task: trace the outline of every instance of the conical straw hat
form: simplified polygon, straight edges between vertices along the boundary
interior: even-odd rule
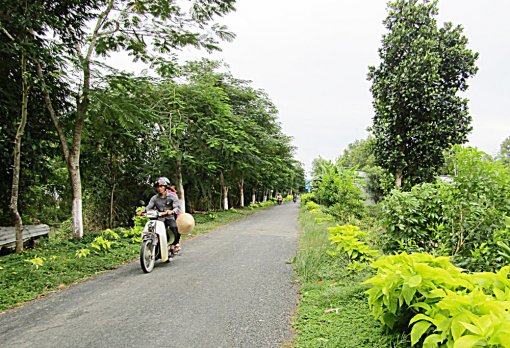
[[[183,213],[178,216],[176,221],[178,229],[179,234],[187,234],[191,233],[195,226],[195,221],[192,215],[188,213]]]

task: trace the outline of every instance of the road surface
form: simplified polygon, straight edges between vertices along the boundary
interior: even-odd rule
[[[297,245],[297,204],[290,203],[269,208],[210,233],[184,242],[182,255],[169,264],[158,262],[151,274],[143,274],[137,261],[83,283],[9,311],[0,314],[0,347],[49,347],[53,348],[72,347],[255,347],[279,347],[293,336],[290,323],[297,304],[298,288],[293,281],[292,266],[288,263],[295,254]]]

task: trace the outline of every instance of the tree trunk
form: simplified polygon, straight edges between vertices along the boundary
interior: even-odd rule
[[[82,201],[81,178],[80,174],[79,165],[77,164],[78,160],[73,157],[70,160],[71,163],[68,166],[70,177],[72,193],[72,220],[73,238],[82,238],[84,229],[83,226]]]
[[[44,76],[40,62],[37,63],[38,76],[40,77],[46,105],[56,129],[58,135],[60,140],[63,152],[70,178],[72,198],[73,237],[82,239],[83,233],[82,207],[81,180],[79,166],[81,140],[84,124],[84,119],[87,114],[90,78],[90,70],[86,68],[87,64],[84,64],[84,83],[82,91],[83,95],[78,103],[74,128],[71,151],[61,124],[53,107],[49,91],[45,83]]]
[[[266,202],[268,198],[267,194],[267,190],[264,190],[263,192],[263,196],[262,201],[265,202]]]
[[[239,183],[240,195],[240,207],[244,207],[244,180],[245,179],[241,178]]]
[[[110,208],[110,215],[109,228],[113,228],[113,224],[114,206],[114,194],[116,185],[115,181],[114,183],[111,191]]]
[[[228,198],[228,188],[225,184],[223,171],[220,171],[220,182],[222,195],[223,201],[223,208],[224,210],[228,210],[229,209]]]
[[[402,176],[403,172],[402,168],[398,168],[396,169],[395,178],[395,185],[398,187],[402,187]]]
[[[251,202],[253,205],[256,201],[256,192],[254,188],[252,191],[252,202]]]
[[[177,159],[176,162],[176,170],[177,186],[178,196],[180,200],[180,208],[183,213],[187,212],[186,211],[186,205],[185,194],[182,177],[182,164],[181,160]]]
[[[18,210],[19,184],[21,160],[21,142],[26,124],[28,112],[28,99],[29,87],[26,74],[27,59],[26,54],[22,51],[21,63],[22,85],[21,120],[17,130],[14,145],[14,159],[12,179],[12,183],[10,207],[15,223],[16,245],[16,253],[21,253],[23,249],[23,222]]]

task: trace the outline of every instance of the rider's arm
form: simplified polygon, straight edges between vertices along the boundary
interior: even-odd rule
[[[153,210],[154,209],[156,204],[155,203],[155,196],[152,196],[148,204],[145,209],[145,213],[146,212],[150,210]]]
[[[180,202],[178,198],[176,197],[172,197],[173,202],[172,205],[173,213],[177,215],[181,212],[180,207]]]

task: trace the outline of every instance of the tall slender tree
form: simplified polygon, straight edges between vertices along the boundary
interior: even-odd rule
[[[438,11],[437,0],[395,0],[388,4],[388,17],[383,21],[388,32],[383,37],[379,54],[381,62],[378,67],[370,67],[368,79],[372,81],[371,91],[373,95],[375,112],[372,129],[375,139],[375,154],[378,164],[395,175],[395,185],[409,187],[416,183],[431,180],[443,161],[442,152],[451,145],[464,143],[471,128],[471,117],[468,112],[467,99],[457,95],[468,88],[467,80],[477,72],[475,64],[478,54],[467,48],[468,41],[461,26],[454,26],[449,22],[439,29],[436,19]]]

